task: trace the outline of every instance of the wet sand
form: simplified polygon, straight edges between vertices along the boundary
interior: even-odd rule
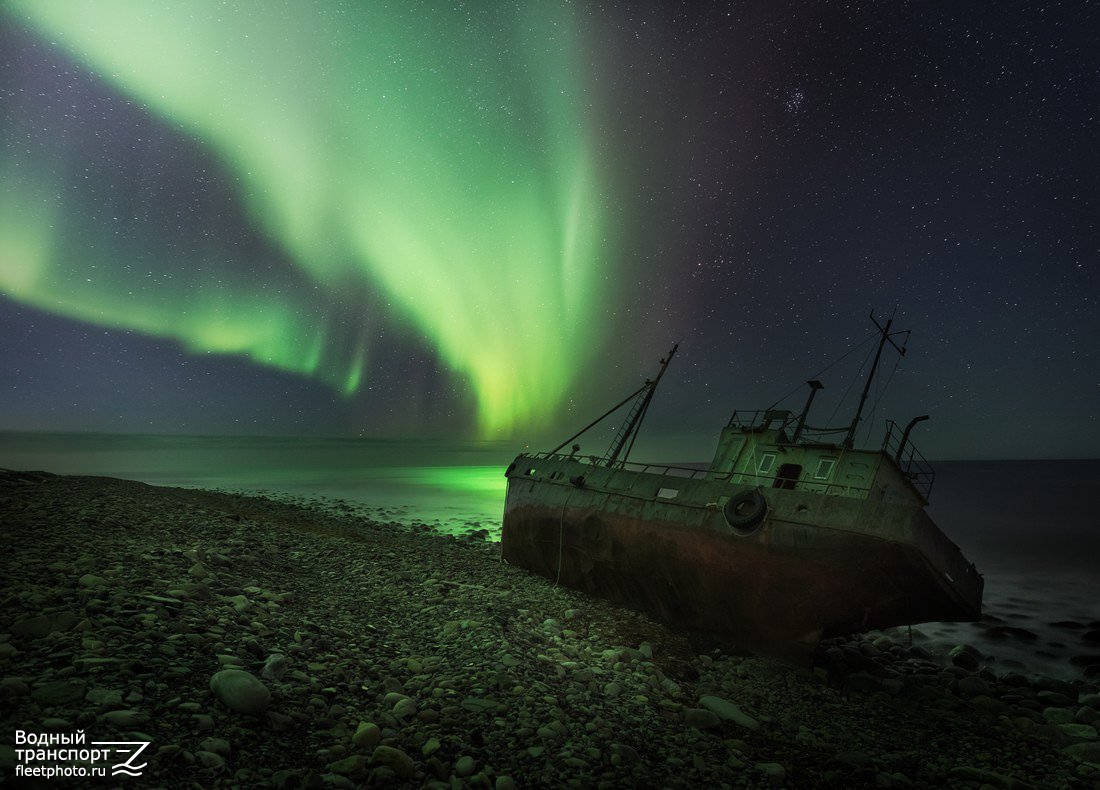
[[[947,652],[951,637],[894,632],[823,643],[812,670],[724,653],[630,611],[565,589],[501,563],[484,527],[472,522],[462,538],[402,512],[403,527],[364,505],[158,487],[110,479],[0,472],[0,581],[0,699],[0,777],[14,779],[18,768],[59,766],[16,742],[16,732],[60,740],[81,730],[88,741],[148,741],[141,779],[117,780],[169,787],[738,787],[1100,787],[1100,696],[1094,678],[1043,678],[997,654],[998,645],[1027,639],[1015,631],[989,638],[991,624],[958,627],[978,638]],[[1066,613],[1066,630],[1082,640],[1091,627],[1086,607]],[[39,784],[79,786],[90,780],[53,778]]]

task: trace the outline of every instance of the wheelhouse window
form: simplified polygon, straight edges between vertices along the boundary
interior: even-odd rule
[[[813,477],[817,480],[826,480],[830,478],[836,463],[836,458],[821,458],[815,471]]]
[[[776,458],[776,454],[772,453],[764,453],[759,461],[758,472],[760,474],[767,474],[771,472],[774,467]]]

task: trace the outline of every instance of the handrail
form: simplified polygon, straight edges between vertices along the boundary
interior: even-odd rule
[[[750,471],[734,471],[719,473],[708,470],[667,464],[648,464],[635,462],[617,463],[609,467],[602,464],[599,456],[582,456],[542,452],[525,456],[532,460],[570,460],[599,468],[615,470],[624,469],[636,472],[671,476],[689,479],[707,479],[715,481],[734,481],[740,484],[769,488],[775,487],[776,481],[792,482],[776,475],[760,474]],[[829,482],[810,478],[798,480],[795,484],[797,490],[814,490],[827,495],[866,498],[873,487]]]
[[[893,420],[887,420],[887,431],[882,444],[882,451],[893,459],[903,473],[923,496],[928,500],[935,478],[935,471],[928,461],[921,455],[912,442]]]
[[[609,465],[603,463],[604,459],[598,456],[590,455],[584,456],[545,452],[540,452],[526,457],[542,460],[574,460],[585,464],[602,468],[615,469],[625,469],[641,472],[650,472],[654,470],[662,470],[651,472],[657,474],[666,474],[679,477],[696,478],[704,478],[709,474],[709,470],[668,464],[651,464],[627,461],[618,461]]]

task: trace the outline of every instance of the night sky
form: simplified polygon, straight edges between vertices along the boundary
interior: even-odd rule
[[[735,408],[802,407],[808,377],[825,382],[810,423],[835,424],[850,420],[871,343],[821,371],[875,332],[869,313],[912,332],[904,359],[887,348],[862,438],[879,441],[886,420],[931,414],[913,437],[931,458],[1082,458],[1100,449],[1100,161],[1100,7],[1087,3],[428,3],[7,0],[0,20],[0,430],[494,438],[553,445],[639,385],[674,341],[682,344],[649,414],[649,448],[683,460],[709,457],[717,431]]]

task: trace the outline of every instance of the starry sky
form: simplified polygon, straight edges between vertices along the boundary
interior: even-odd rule
[[[642,383],[674,341],[682,344],[651,409],[640,449],[682,460],[708,458],[718,429],[734,409],[801,408],[809,377],[825,382],[809,421],[833,426],[850,420],[874,348],[872,314],[909,334],[904,358],[887,346],[859,439],[879,442],[886,420],[931,414],[913,437],[931,458],[1084,458],[1100,448],[1100,234],[1100,60],[1095,45],[1100,13],[1087,3],[734,3],[364,3],[345,2],[6,0],[0,16],[0,430],[484,438],[555,444]]]

